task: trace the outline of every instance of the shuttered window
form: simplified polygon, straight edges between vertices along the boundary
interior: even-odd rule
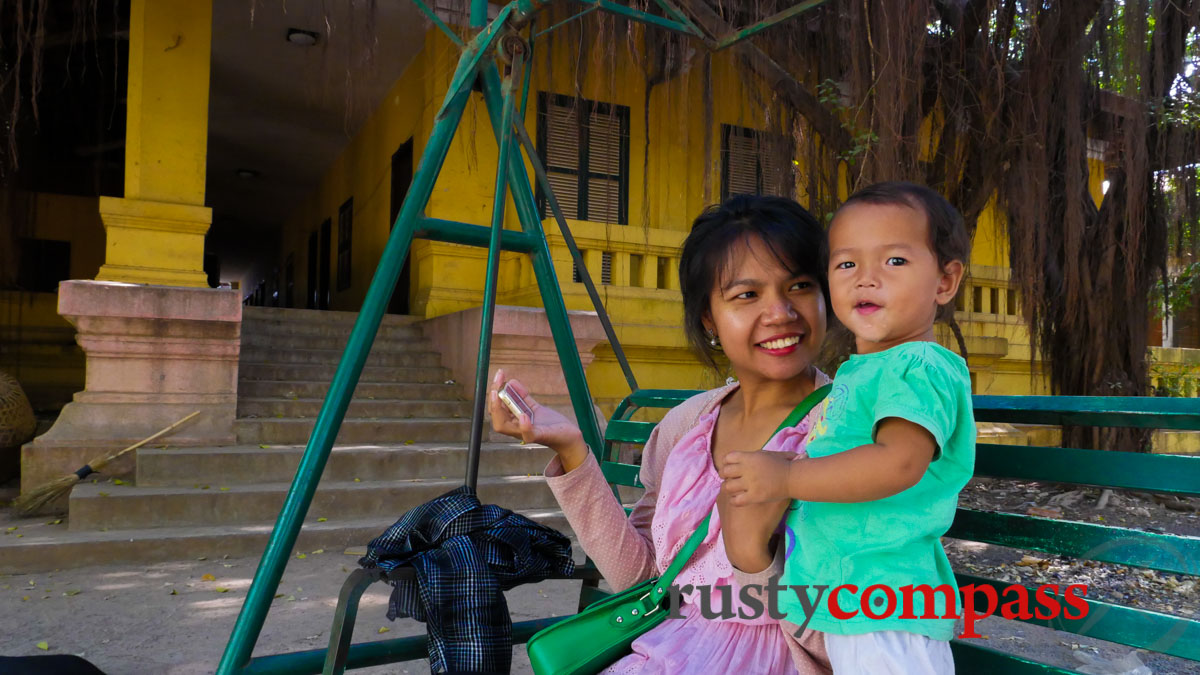
[[[538,149],[554,193],[567,218],[627,225],[628,199],[629,107],[542,92],[539,97],[538,114]],[[542,218],[552,215],[540,185],[538,189],[538,202]]]
[[[793,189],[789,164],[791,155],[786,138],[751,129],[729,125],[722,125],[722,146],[721,150],[722,178],[721,189],[722,201],[735,194],[757,194],[781,196],[791,196]]]

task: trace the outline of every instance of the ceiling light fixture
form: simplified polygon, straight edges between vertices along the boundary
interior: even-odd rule
[[[296,46],[309,47],[316,45],[319,40],[319,33],[290,27],[287,31],[286,38],[288,42]]]

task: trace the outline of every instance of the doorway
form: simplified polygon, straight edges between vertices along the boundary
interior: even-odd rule
[[[331,240],[332,220],[327,218],[320,226],[319,263],[317,310],[330,310],[331,252]]]
[[[305,305],[306,309],[317,309],[317,298],[318,252],[318,233],[314,230],[310,235],[308,243],[307,270],[307,289]]]
[[[395,227],[396,219],[413,178],[413,141],[411,137],[402,144],[392,156],[391,166],[390,213],[389,233]],[[409,310],[411,245],[406,253],[402,269],[388,305],[388,314],[408,314]]]

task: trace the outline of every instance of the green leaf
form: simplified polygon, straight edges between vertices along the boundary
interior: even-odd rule
[[[45,641],[41,641],[36,644],[37,648],[48,652],[49,644]]]

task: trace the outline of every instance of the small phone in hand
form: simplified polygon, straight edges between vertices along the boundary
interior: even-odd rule
[[[505,404],[515,417],[519,420],[522,413],[528,416],[532,421],[533,411],[509,381],[498,393],[499,399]]]

